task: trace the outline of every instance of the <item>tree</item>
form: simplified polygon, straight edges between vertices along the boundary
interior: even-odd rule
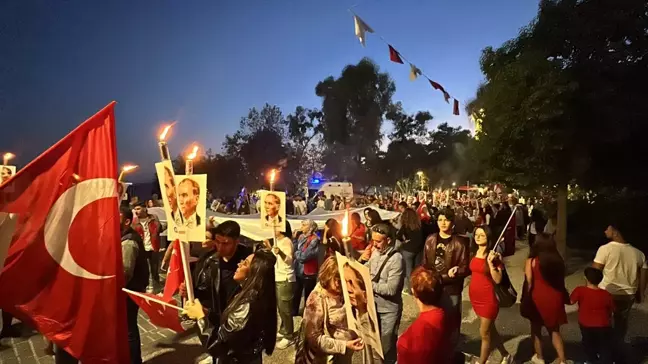
[[[385,117],[393,123],[393,131],[389,136],[392,141],[402,142],[412,139],[424,137],[427,132],[427,123],[433,119],[433,117],[428,111],[420,111],[413,115],[409,115],[404,112],[401,101],[395,104],[391,104],[388,108]]]
[[[243,168],[243,178],[238,182],[252,188],[259,188],[263,186],[265,173],[270,169],[275,167],[290,154],[285,141],[287,137],[286,123],[279,107],[266,104],[260,111],[255,108],[250,109],[247,116],[241,119],[239,129],[233,136],[227,136],[223,146],[226,158],[242,163],[235,168],[239,169]]]
[[[516,37],[497,49],[489,47],[484,50],[480,63],[486,81],[478,88],[476,98],[467,107],[470,114],[483,110],[481,132],[475,146],[475,155],[480,157],[480,162],[489,167],[488,177],[521,187],[536,186],[555,186],[558,199],[558,226],[557,239],[563,253],[566,245],[567,185],[573,183],[589,187],[636,185],[647,176],[646,170],[636,167],[637,158],[647,159],[648,146],[640,140],[648,130],[643,119],[648,113],[648,104],[643,101],[648,95],[645,85],[648,80],[648,5],[643,0],[626,0],[615,2],[592,0],[542,0],[537,18]],[[610,174],[609,165],[615,165],[615,172]]]
[[[327,159],[333,159],[338,162],[333,164],[327,163],[326,168],[329,175],[336,175],[343,179],[352,178],[356,181],[361,175],[365,159],[376,154],[382,136],[381,131],[382,121],[388,109],[396,86],[387,73],[381,73],[378,66],[368,58],[364,58],[357,65],[349,65],[344,68],[339,78],[329,77],[318,83],[315,89],[316,95],[322,98],[322,117],[321,122],[323,139],[327,146]]]
[[[321,136],[322,130],[321,120],[323,115],[318,109],[307,109],[301,106],[297,106],[294,113],[288,115],[285,120],[288,130],[290,153],[288,168],[293,177],[295,188],[298,191],[304,188],[307,193],[308,181],[311,175],[315,172],[321,171],[324,166],[322,162],[323,156],[322,151],[324,147]]]

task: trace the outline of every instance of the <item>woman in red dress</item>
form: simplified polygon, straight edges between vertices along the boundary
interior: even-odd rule
[[[495,293],[495,284],[501,282],[504,268],[500,255],[492,251],[493,243],[490,230],[486,226],[476,227],[474,232],[473,255],[469,265],[472,275],[469,287],[469,295],[471,304],[476,314],[480,319],[481,349],[478,363],[486,363],[493,347],[497,348],[502,357],[502,364],[512,363],[512,357],[505,348],[502,340],[494,324],[499,311],[499,303]]]
[[[530,253],[525,265],[525,281],[521,306],[521,314],[531,321],[531,335],[534,346],[535,354],[531,361],[536,362],[543,362],[543,357],[541,341],[542,327],[546,327],[550,335],[560,363],[566,363],[564,344],[560,332],[560,326],[567,323],[567,318],[564,304],[569,303],[569,295],[564,285],[565,269],[565,264],[557,250],[555,242],[550,235],[542,233],[537,235],[535,244],[531,248]]]

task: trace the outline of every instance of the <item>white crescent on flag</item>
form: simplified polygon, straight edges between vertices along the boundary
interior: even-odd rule
[[[53,259],[66,271],[74,276],[88,279],[97,280],[113,278],[115,276],[101,276],[90,272],[78,265],[69,250],[69,230],[80,210],[92,203],[101,199],[117,197],[117,181],[109,178],[96,178],[82,181],[70,187],[59,197],[50,210],[45,223],[44,234],[45,247]]]

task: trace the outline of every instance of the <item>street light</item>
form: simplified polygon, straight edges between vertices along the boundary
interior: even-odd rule
[[[454,187],[456,187],[456,182],[453,182],[452,185]]]

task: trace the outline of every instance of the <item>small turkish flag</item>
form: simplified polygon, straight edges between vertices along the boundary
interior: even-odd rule
[[[388,45],[389,49],[390,60],[393,62],[401,64],[405,64],[404,63],[400,56],[399,52],[394,49],[391,45]]]
[[[182,263],[182,259],[180,251],[180,244],[177,238],[173,243],[171,249],[173,250],[170,261],[163,294],[164,298],[171,298],[179,288],[180,284],[184,282],[184,275]]]
[[[117,164],[114,111],[112,102],[30,163],[0,188],[0,276],[0,307],[33,326],[50,340],[85,364],[130,363],[127,339],[126,316],[126,295],[119,291],[124,286],[123,265],[120,246],[119,213],[117,207]]]
[[[152,323],[160,327],[170,329],[177,332],[183,332],[185,331],[180,322],[178,310],[175,308],[168,307],[158,302],[158,300],[177,307],[177,302],[172,298],[166,298],[146,293],[140,293],[136,294],[128,291],[126,292],[129,296],[147,315]]]

